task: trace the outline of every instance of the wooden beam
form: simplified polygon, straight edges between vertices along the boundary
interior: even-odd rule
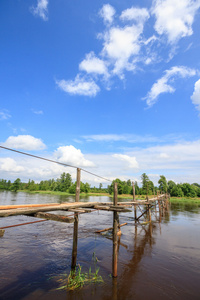
[[[100,210],[110,211],[121,212],[132,212],[132,210],[129,210],[125,208],[117,207],[119,206],[115,207],[105,206],[99,205],[95,205],[94,208]]]
[[[110,227],[108,228],[96,231],[95,232],[95,233],[99,233],[111,230],[113,230],[113,227]],[[124,223],[120,225],[118,226],[121,227],[127,225],[127,223]]]
[[[88,213],[92,212],[92,210],[86,209],[82,209],[76,208],[78,209],[72,208],[67,210],[71,212],[84,213]]]
[[[74,222],[74,218],[69,217],[61,215],[52,214],[41,212],[39,212],[35,214],[34,217],[50,220],[62,222],[68,223],[72,223]]]

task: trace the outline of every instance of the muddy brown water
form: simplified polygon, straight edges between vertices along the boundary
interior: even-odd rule
[[[27,300],[38,299],[44,300],[89,299],[115,299],[119,300],[130,299],[200,299],[200,207],[192,205],[171,205],[170,211],[163,216],[160,223],[157,212],[152,213],[152,224],[140,224],[136,226],[133,219],[134,213],[120,213],[120,223],[128,222],[127,226],[122,227],[122,235],[118,243],[118,277],[114,281],[111,276],[112,268],[112,241],[109,236],[95,235],[95,230],[112,227],[113,212],[97,211],[87,214],[82,214],[79,218],[77,263],[81,265],[83,272],[88,271],[90,266],[95,271],[93,255],[97,258],[96,267],[99,267],[99,273],[105,282],[98,284],[92,284],[75,291],[58,290],[61,284],[60,279],[66,279],[71,267],[73,226],[74,225],[50,221],[6,229],[4,237],[0,239],[0,300],[21,299]],[[66,201],[74,202],[74,198],[47,195],[5,192],[0,192],[0,205],[61,202]],[[37,220],[33,217],[23,216],[16,216],[5,218],[0,218],[0,227]],[[102,202],[111,201],[109,197],[85,197],[80,201],[95,201]]]

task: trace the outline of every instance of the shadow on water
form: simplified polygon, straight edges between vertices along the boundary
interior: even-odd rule
[[[41,268],[37,269],[36,271],[24,270],[22,272],[15,281],[10,283],[0,290],[0,299],[3,300],[11,300],[22,299],[26,297],[27,295],[31,295],[33,292],[39,288],[44,292],[48,292],[51,288],[56,288],[56,284],[54,287],[53,285],[53,281],[49,282],[48,281],[47,275],[50,271],[51,270],[51,266],[50,265],[46,265]]]

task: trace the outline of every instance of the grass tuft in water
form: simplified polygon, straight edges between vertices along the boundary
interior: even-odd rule
[[[95,272],[92,272],[90,267],[88,272],[82,272],[82,266],[80,266],[80,264],[74,269],[76,270],[71,270],[69,276],[68,274],[67,279],[65,274],[64,276],[65,278],[64,279],[60,279],[62,285],[57,289],[60,290],[64,290],[62,289],[71,290],[71,291],[74,290],[81,288],[86,285],[93,284],[102,283],[104,282],[102,278],[103,277],[98,274],[99,272],[99,268],[96,267],[96,263],[98,260],[94,253],[93,252],[93,257],[92,259],[94,263],[95,268]]]

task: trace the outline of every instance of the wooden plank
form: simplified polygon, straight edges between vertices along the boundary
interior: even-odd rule
[[[41,212],[39,212],[35,214],[34,217],[50,220],[62,222],[68,223],[72,223],[74,222],[74,218],[68,217],[69,216],[58,215]]]
[[[60,204],[56,206],[47,206],[39,208],[40,207],[32,208],[26,208],[16,209],[6,210],[0,211],[0,217],[5,217],[17,215],[33,215],[38,212],[52,211],[61,210],[67,210],[71,208],[78,208],[76,207],[83,208],[94,208],[94,206],[100,204],[97,202],[86,203],[84,202],[79,202],[75,203],[72,203]]]
[[[34,204],[18,205],[6,205],[0,206],[0,210],[14,209],[21,208],[27,208],[40,207],[55,206],[59,205],[57,204],[59,203],[50,203],[52,204],[48,203],[50,204]]]

